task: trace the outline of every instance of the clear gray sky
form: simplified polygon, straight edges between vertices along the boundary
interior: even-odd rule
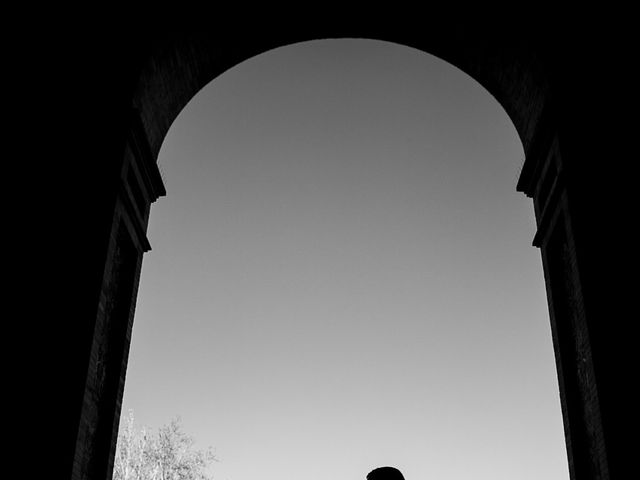
[[[471,77],[434,56],[404,46],[371,40],[335,40],[300,43],[268,52],[240,64],[213,81],[190,102],[173,125],[159,155],[169,194],[152,207],[149,235],[153,249],[144,259],[123,408],[134,410],[138,423],[155,429],[179,414],[200,448],[211,444],[220,460],[211,470],[218,480],[361,480],[374,466],[391,465],[401,468],[407,480],[567,480],[568,472],[540,252],[531,246],[535,228],[531,201],[514,190],[524,154],[513,125],[499,103]]]

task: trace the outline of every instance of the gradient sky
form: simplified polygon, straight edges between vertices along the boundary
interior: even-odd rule
[[[277,49],[245,61],[214,80],[191,101],[173,124],[159,155],[169,195],[153,206],[148,234],[153,248],[143,265],[123,407],[134,410],[137,423],[155,429],[177,415],[200,447],[212,446],[219,460],[211,469],[216,480],[362,480],[373,467],[392,464],[402,470],[407,480],[462,480],[569,479],[540,253],[531,246],[535,225],[531,201],[514,190],[524,154],[513,125],[499,103],[471,77],[434,56],[404,46],[371,40],[328,40],[303,43]]]

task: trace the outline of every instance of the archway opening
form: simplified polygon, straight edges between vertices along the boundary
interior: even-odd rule
[[[514,191],[523,151],[510,120],[494,99],[469,76],[433,56],[396,44],[366,40],[325,40],[282,47],[241,63],[215,80],[193,99],[171,128],[160,155],[170,196],[154,207],[149,229],[154,249],[144,261],[123,408],[134,408],[140,421],[154,426],[179,413],[198,441],[215,446],[220,460],[213,473],[226,478],[363,478],[368,469],[384,464],[398,465],[408,478],[568,478],[556,378],[539,254],[530,244],[535,225],[528,200]]]

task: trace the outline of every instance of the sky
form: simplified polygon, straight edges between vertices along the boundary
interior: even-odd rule
[[[536,229],[531,201],[515,189],[524,153],[513,124],[497,101],[477,82],[457,68],[425,52],[386,42],[356,39],[305,42],[276,49],[242,62],[215,79],[194,97],[173,123],[159,154],[168,194],[152,206],[148,235],[153,249],[144,258],[123,403],[123,419],[131,408],[138,425],[156,429],[178,415],[198,448],[212,447],[218,460],[210,470],[216,480],[363,480],[369,471],[381,465],[397,466],[408,480],[569,479],[558,389],[540,253],[530,245]]]

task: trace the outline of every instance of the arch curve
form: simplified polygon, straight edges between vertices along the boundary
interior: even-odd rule
[[[315,31],[280,34],[274,38],[269,36],[238,39],[222,39],[207,33],[176,36],[152,52],[142,69],[133,99],[134,107],[141,117],[152,154],[157,158],[162,142],[175,118],[191,99],[208,83],[227,70],[250,58],[280,47],[313,40],[344,38],[379,40],[411,47],[436,56],[462,70],[481,84],[503,107],[513,122],[526,152],[532,142],[536,125],[541,116],[544,104],[549,95],[550,81],[547,68],[539,55],[525,46],[506,48],[503,43],[479,43],[468,30],[454,30],[457,34],[433,32],[427,37],[386,32],[362,32],[358,30],[341,32],[320,29]]]

